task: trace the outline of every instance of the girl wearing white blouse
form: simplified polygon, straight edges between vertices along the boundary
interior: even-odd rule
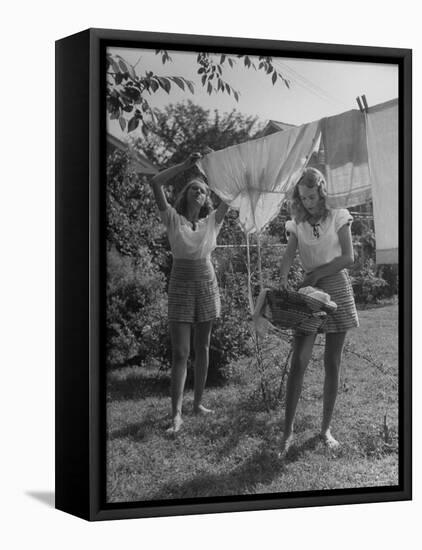
[[[168,304],[169,326],[172,350],[171,394],[172,406],[172,425],[168,431],[176,434],[182,426],[182,401],[187,369],[187,362],[190,352],[191,331],[194,330],[194,397],[193,408],[195,413],[204,414],[214,412],[202,405],[202,398],[208,371],[210,338],[213,321],[220,316],[220,300],[216,277],[210,257],[216,245],[216,239],[228,207],[223,201],[216,210],[212,210],[209,187],[200,179],[195,178],[188,182],[177,198],[173,207],[168,204],[162,186],[169,183],[174,176],[192,167],[200,158],[200,154],[193,154],[188,160],[161,172],[152,179],[153,190],[163,223],[166,227],[173,258],[168,295]]]
[[[326,204],[327,193],[325,180],[321,172],[313,168],[307,168],[295,186],[290,205],[293,220],[286,222],[286,230],[289,235],[288,243],[281,265],[282,286],[287,286],[287,277],[297,249],[305,272],[305,277],[301,286],[314,286],[328,293],[337,306],[336,313],[330,314],[322,330],[326,335],[324,360],[325,374],[323,397],[323,410],[320,437],[328,447],[335,448],[340,445],[331,433],[330,426],[337,394],[342,353],[347,329],[359,326],[350,278],[345,268],[353,264],[354,258],[350,226],[352,219],[347,209],[329,209]],[[292,445],[294,418],[303,383],[304,374],[311,356],[316,334],[302,334],[297,330],[294,337],[293,352],[287,384],[285,419],[281,456],[285,456]]]

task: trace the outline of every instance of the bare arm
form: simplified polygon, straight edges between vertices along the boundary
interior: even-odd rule
[[[320,266],[306,276],[301,286],[312,286],[317,283],[318,280],[322,278],[336,273],[347,267],[351,266],[354,262],[354,255],[350,225],[346,224],[339,229],[338,234],[342,252],[341,256],[338,256],[328,263]]]
[[[219,224],[223,221],[225,215],[229,207],[229,205],[222,201],[221,201],[219,205],[216,210],[215,219],[216,223]]]
[[[151,183],[155,199],[158,207],[160,211],[164,211],[168,208],[168,203],[163,188],[163,186],[169,183],[175,176],[191,167],[200,159],[200,155],[196,153],[192,155],[185,161],[162,171],[157,174],[152,178]]]
[[[287,284],[288,274],[291,266],[296,255],[297,246],[298,242],[297,237],[294,233],[290,233],[290,234],[287,246],[281,262],[281,286],[286,288]]]

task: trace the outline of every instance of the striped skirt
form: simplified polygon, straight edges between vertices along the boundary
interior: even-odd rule
[[[172,269],[170,279],[168,294],[168,317],[170,322],[178,322],[195,323],[212,321],[220,317],[221,307],[219,291],[216,277],[213,266],[210,259],[189,260],[185,259],[173,259]]]
[[[359,322],[355,304],[353,291],[350,279],[346,269],[339,272],[325,277],[317,281],[315,287],[320,289],[329,294],[331,298],[337,305],[337,310],[327,315],[327,321],[317,332],[330,333],[344,332],[348,330],[359,326]]]

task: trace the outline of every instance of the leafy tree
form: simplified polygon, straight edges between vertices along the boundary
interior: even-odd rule
[[[148,101],[147,97],[161,89],[169,93],[174,86],[194,94],[195,88],[195,83],[181,76],[159,76],[152,71],[146,70],[143,76],[138,74],[133,66],[119,55],[108,53],[106,57],[107,69],[107,85],[106,89],[107,109],[111,119],[118,119],[122,130],[133,131],[140,125],[142,132],[146,135],[155,123],[154,113]],[[201,85],[206,89],[208,94],[217,93],[226,93],[233,96],[235,101],[239,100],[240,91],[233,88],[224,78],[224,72],[227,67],[232,68],[239,62],[247,69],[252,69],[262,71],[269,76],[273,85],[280,82],[289,87],[289,81],[275,68],[272,58],[268,56],[258,56],[258,66],[246,55],[213,54],[206,52],[201,52],[196,55],[197,72]],[[173,61],[166,50],[156,50],[155,54],[160,56],[163,64]]]
[[[234,109],[229,113],[221,113],[217,110],[212,111],[204,108],[189,100],[188,101],[168,105],[163,110],[154,110],[156,123],[146,139],[139,138],[133,142],[135,148],[139,148],[153,162],[162,167],[168,167],[183,161],[193,152],[208,153],[210,149],[215,150],[223,149],[229,146],[247,141],[255,137],[260,127],[257,117],[243,115]]]

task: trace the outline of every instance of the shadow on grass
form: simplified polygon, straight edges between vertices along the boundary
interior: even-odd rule
[[[170,381],[169,377],[137,373],[135,374],[130,374],[125,377],[119,378],[110,375],[107,382],[107,399],[110,401],[121,401],[143,399],[150,397],[168,397],[170,394]]]
[[[256,484],[270,484],[275,477],[279,477],[284,467],[283,462],[277,459],[276,454],[265,448],[257,450],[252,456],[240,465],[229,472],[212,474],[205,472],[186,482],[182,483],[173,482],[163,485],[158,492],[153,495],[152,499],[184,498],[188,498],[250,494],[256,493]]]
[[[167,414],[156,415],[147,415],[141,421],[128,424],[121,428],[111,431],[108,436],[108,440],[111,441],[118,439],[128,439],[134,442],[146,441],[151,434],[165,434],[165,430],[170,426],[170,420]]]
[[[287,456],[285,460],[286,464],[294,462],[302,458],[305,453],[309,451],[313,451],[319,446],[321,446],[321,440],[318,434],[316,434],[306,439],[299,445],[293,444],[292,448],[288,452]]]
[[[108,438],[110,442],[117,439],[122,439],[127,438],[133,441],[138,442],[145,440],[149,431],[149,427],[147,423],[141,422],[137,423],[133,423],[111,432]]]

